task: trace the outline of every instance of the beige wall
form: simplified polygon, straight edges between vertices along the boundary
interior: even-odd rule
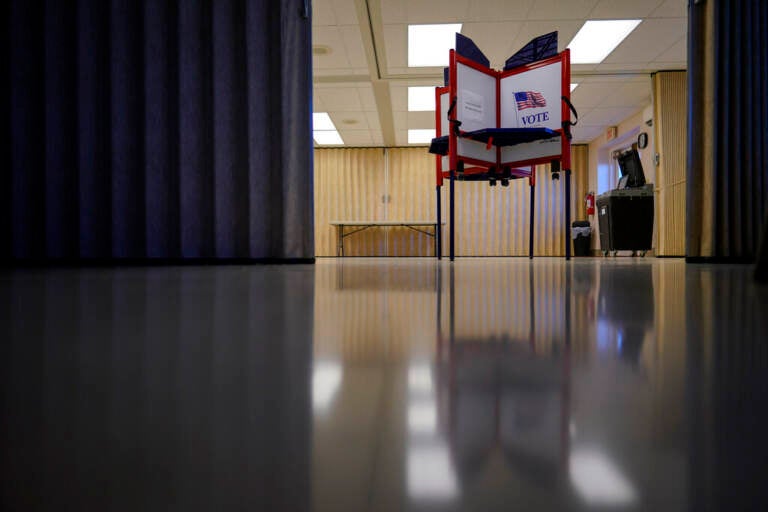
[[[435,220],[435,157],[424,148],[346,148],[315,150],[315,225],[316,256],[336,256],[336,230],[329,223],[334,220]],[[456,255],[461,256],[523,256],[528,254],[530,203],[530,191],[527,178],[511,181],[510,187],[489,187],[487,182],[456,182]],[[539,166],[537,170],[534,248],[534,254],[544,256],[559,256],[564,254],[564,179],[552,180],[548,166]],[[434,256],[434,242],[432,238],[406,228],[367,229],[344,240],[345,256]],[[574,158],[574,197],[579,186],[578,175],[584,183],[586,159],[581,148],[581,158]],[[442,186],[443,221],[448,221],[448,181]],[[447,223],[443,230],[443,251],[447,254],[448,242]],[[582,167],[581,175],[577,169],[580,162]]]

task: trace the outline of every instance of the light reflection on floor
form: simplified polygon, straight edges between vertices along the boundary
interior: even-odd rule
[[[558,259],[462,259],[453,264],[422,260],[322,260],[318,263],[315,308],[315,358],[335,358],[356,380],[339,383],[331,415],[315,425],[314,504],[316,510],[332,510],[340,503],[333,498],[345,494],[348,509],[386,510],[392,507],[413,510],[503,510],[514,500],[532,510],[559,510],[604,507],[632,510],[688,510],[716,498],[716,492],[690,494],[701,484],[692,480],[690,430],[694,405],[686,401],[704,390],[705,367],[690,368],[692,346],[696,352],[722,342],[711,329],[709,339],[691,340],[686,320],[693,317],[705,324],[731,321],[719,316],[712,287],[719,280],[742,280],[731,300],[743,301],[753,325],[729,326],[747,335],[751,343],[767,332],[759,313],[766,303],[751,293],[747,267],[696,268],[676,259],[579,259],[569,265]],[[366,471],[338,470],[345,458],[325,440],[351,424],[357,425],[344,447],[359,447]],[[689,300],[688,293],[703,294],[703,302]],[[349,494],[351,488],[368,490]],[[714,361],[697,361],[708,367]],[[369,419],[358,424],[353,417]]]
[[[1,472],[0,510],[213,510],[326,511],[473,510],[759,510],[766,500],[768,382],[768,289],[753,285],[750,267],[687,265],[681,260],[644,258],[574,259],[479,258],[458,260],[349,258],[320,260],[314,265],[22,270],[0,273]]]

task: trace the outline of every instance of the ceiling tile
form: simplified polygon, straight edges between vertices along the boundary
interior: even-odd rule
[[[467,20],[469,9],[469,4],[468,0],[419,0],[406,2],[407,15],[406,22],[409,24],[425,24],[442,23],[463,22]]]
[[[528,20],[582,20],[587,18],[589,14],[596,5],[598,0],[537,0],[532,6],[528,15]]]
[[[334,9],[333,10],[331,0],[314,0],[312,7],[312,18],[313,26],[318,27],[316,26],[336,25],[336,19]]]
[[[573,141],[571,142],[576,144],[583,143],[588,143],[603,134],[603,126],[584,126],[580,124],[572,128]]]
[[[620,74],[616,74],[612,75],[608,74],[603,74],[599,75],[596,75],[581,77],[572,81],[578,81],[582,83],[610,83],[615,84],[619,83],[638,82],[643,83],[649,80],[649,74],[636,74],[632,75]],[[614,85],[615,88],[618,85]]]
[[[364,86],[358,86],[357,89],[363,111],[376,111],[377,107],[376,105],[375,98],[371,84],[368,84]]]
[[[369,146],[373,144],[373,139],[369,130],[341,130],[340,134],[346,146]]]
[[[337,25],[358,25],[357,13],[354,0],[332,0],[333,9],[335,14]],[[314,12],[314,5],[313,10]]]
[[[668,19],[646,19],[602,62],[607,63],[636,62],[650,62],[676,44],[687,33],[687,21],[683,18],[672,18]]]
[[[644,18],[651,14],[663,1],[655,0],[600,0],[589,15],[589,19],[625,19]]]
[[[378,113],[377,111],[366,111],[364,113],[367,119],[368,125],[372,130],[380,130],[380,123]]]
[[[406,130],[408,128],[407,121],[407,112],[401,112],[393,112],[394,127],[396,131],[402,130]]]
[[[435,129],[435,115],[434,111],[423,111],[421,112],[407,112],[407,128],[412,129]]]
[[[653,17],[687,17],[687,10],[688,0],[667,0],[660,5],[651,15]]]
[[[620,63],[604,63],[596,66],[595,71],[606,73],[613,73],[632,72],[643,73],[650,72],[650,64],[647,62],[622,62]]]
[[[347,26],[339,27],[340,35],[343,42],[346,54],[349,64],[353,67],[367,69],[368,64],[359,27],[355,25],[353,26]]]
[[[626,107],[608,108],[600,107],[594,109],[579,120],[579,125],[588,126],[610,126],[617,125],[622,121],[638,111],[638,108],[630,107]]]
[[[318,89],[318,94],[328,112],[347,112],[361,110],[361,105],[356,88],[341,88],[325,89]]]
[[[318,45],[326,46],[330,48],[330,53],[323,55],[313,55],[313,69],[343,69],[351,67],[350,62],[347,56],[346,47],[342,34],[339,28],[334,26],[316,27],[313,31],[312,42],[313,46]]]
[[[407,25],[401,25],[384,25],[383,30],[385,40],[386,64],[388,68],[407,68]]]
[[[392,104],[392,108],[394,112],[407,112],[407,86],[401,83],[397,83],[390,86],[390,95]]]
[[[380,0],[381,9],[382,23],[385,24],[403,24],[407,23],[406,0]]]
[[[650,77],[646,83],[630,82],[620,87],[600,105],[604,107],[635,107],[648,105],[651,101],[651,88]]]
[[[535,0],[520,0],[512,2],[508,0],[470,0],[467,21],[478,22],[509,20],[516,20],[521,21],[526,19],[531,7],[535,2]]]
[[[687,62],[687,37],[683,37],[676,43],[671,46],[664,52],[657,56],[654,60],[654,62]]]
[[[588,73],[592,72],[596,69],[597,65],[593,64],[572,64],[571,69],[571,76],[577,75],[580,73]]]
[[[581,112],[581,109],[599,106],[606,97],[614,93],[617,88],[617,84],[605,83],[582,83],[571,93],[571,100],[577,111]]]
[[[317,89],[313,89],[313,112],[325,112],[326,110],[322,101],[318,93]]]
[[[338,111],[330,113],[338,131],[344,131],[342,130],[350,131],[369,130],[371,127],[368,122],[368,118],[363,111]],[[378,128],[378,126],[374,126],[373,128]]]

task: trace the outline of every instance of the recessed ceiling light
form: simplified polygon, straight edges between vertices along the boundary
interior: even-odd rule
[[[337,130],[334,124],[327,112],[321,112],[317,113],[313,113],[313,130]]]
[[[425,87],[421,86],[415,87],[408,87],[408,111],[435,111],[435,87],[427,86]]]
[[[344,143],[339,133],[335,131],[313,131],[313,137],[316,143],[320,145],[343,145]]]
[[[432,24],[428,25],[408,25],[408,67],[448,66],[449,50],[455,48],[455,32],[461,32],[462,24]]]
[[[579,31],[567,47],[571,50],[571,64],[579,64],[601,63],[642,21],[637,19],[627,20],[588,20]]]
[[[430,143],[433,138],[435,138],[435,129],[408,129],[408,144],[421,144]]]
[[[570,86],[570,92],[573,92],[575,88],[577,88],[579,84],[577,83],[571,83]]]

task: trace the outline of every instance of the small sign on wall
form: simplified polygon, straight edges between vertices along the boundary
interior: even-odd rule
[[[616,138],[617,136],[617,128],[616,126],[612,126],[607,128],[606,133],[606,140],[610,141],[611,140]]]

